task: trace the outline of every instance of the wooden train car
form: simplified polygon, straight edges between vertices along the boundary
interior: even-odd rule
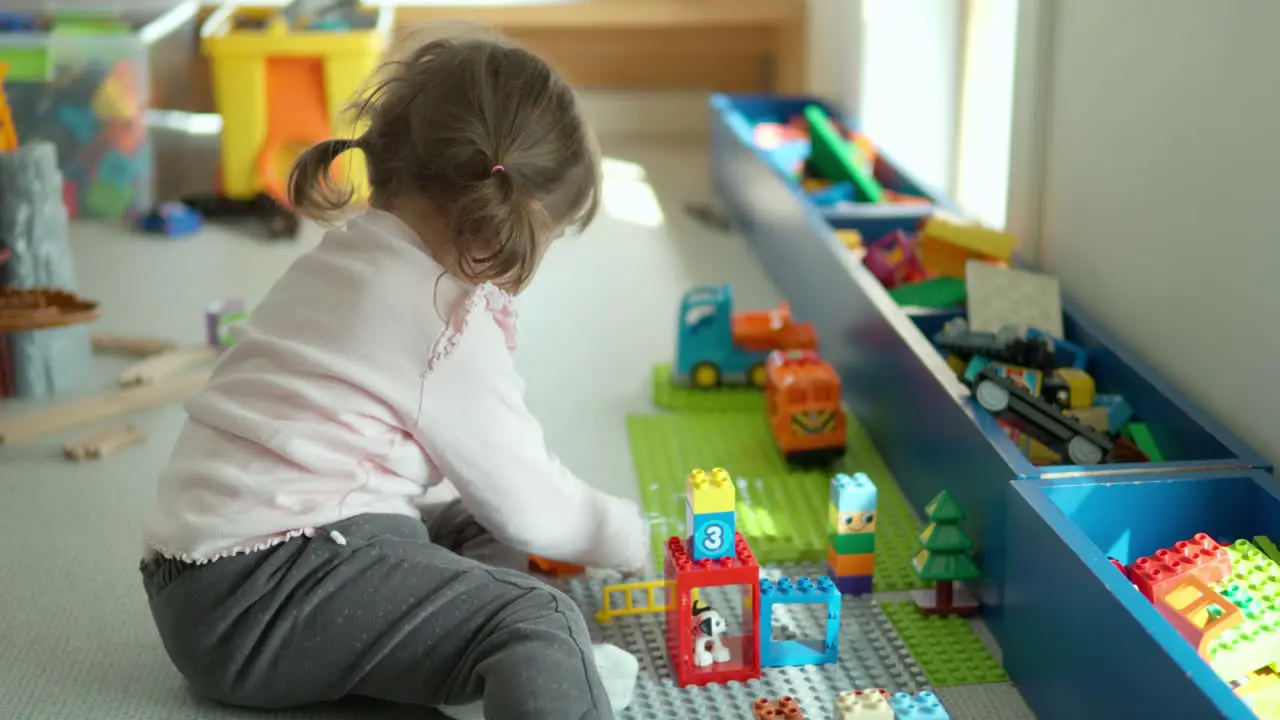
[[[842,405],[840,379],[833,367],[812,350],[779,351],[771,352],[766,362],[765,394],[768,422],[779,448],[789,463],[808,466],[829,464],[844,455],[847,444],[847,419]]]

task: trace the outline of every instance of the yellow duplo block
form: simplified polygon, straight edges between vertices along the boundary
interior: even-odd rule
[[[972,259],[981,259],[1009,261],[1017,241],[1013,235],[981,226],[953,221],[936,216],[928,219],[920,232],[919,250],[921,263],[928,272],[945,277],[966,278],[966,263]]]
[[[734,512],[736,508],[736,497],[733,479],[724,468],[716,468],[709,472],[699,469],[692,471],[687,478],[687,494],[690,508],[693,514]]]

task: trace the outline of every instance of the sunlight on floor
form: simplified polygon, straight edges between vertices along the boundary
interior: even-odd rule
[[[607,157],[602,160],[604,191],[602,201],[603,210],[611,217],[645,227],[661,227],[665,222],[664,214],[643,167],[632,162]]]

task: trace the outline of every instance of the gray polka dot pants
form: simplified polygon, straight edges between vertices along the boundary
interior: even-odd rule
[[[389,514],[354,517],[270,549],[196,565],[161,558],[143,561],[142,573],[152,613],[169,656],[196,692],[226,704],[263,709],[281,709],[360,696],[419,706],[462,705],[483,699],[486,718],[496,719],[561,720],[614,718],[594,663],[587,628],[579,609],[567,596],[518,570],[486,564],[472,557],[495,551],[490,537],[455,504],[431,520],[431,531],[417,519]]]

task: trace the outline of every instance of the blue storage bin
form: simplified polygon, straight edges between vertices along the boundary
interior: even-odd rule
[[[756,151],[765,163],[774,169],[798,198],[809,203],[806,193],[791,177],[789,166],[794,160],[801,160],[808,155],[807,142],[773,151],[761,149],[755,143],[754,127],[763,123],[785,124],[812,105],[816,105],[849,129],[858,129],[857,121],[845,118],[828,103],[817,98],[800,96],[744,95],[716,94],[711,99],[713,114],[746,145]],[[872,242],[897,229],[914,230],[918,222],[939,207],[955,213],[955,204],[940,193],[912,178],[878,148],[874,173],[876,178],[885,188],[899,193],[927,198],[933,205],[919,205],[872,203],[826,207],[818,206],[818,212],[837,228],[858,230],[867,242]]]
[[[1203,532],[1223,543],[1257,535],[1280,536],[1280,482],[1261,471],[1207,471],[1168,475],[1141,474],[1016,482],[1007,484],[1008,514],[1007,537],[1017,537],[1008,552],[1003,664],[1034,712],[1043,720],[1128,720],[1132,718],[1225,718],[1247,720],[1256,717],[1161,614],[1108,560],[1111,556],[1125,564]]]
[[[984,581],[977,587],[993,632],[1001,639],[1000,613],[1003,597],[1005,538],[1004,491],[1010,480],[1068,476],[1075,473],[1184,472],[1196,469],[1247,468],[1271,469],[1271,464],[1203,411],[1109,333],[1064,298],[1068,338],[1095,350],[1094,371],[1102,389],[1124,394],[1171,459],[1168,463],[1042,468],[1031,465],[987,412],[978,406],[928,339],[954,312],[907,313],[836,238],[832,223],[752,141],[748,120],[783,120],[811,100],[782,98],[769,105],[769,98],[714,96],[711,169],[713,186],[727,214],[742,232],[797,316],[815,323],[824,356],[842,376],[845,400],[876,446],[911,503],[920,510],[942,489],[950,491],[969,513],[965,526],[980,542]],[[864,237],[914,226],[915,218],[880,219]]]

